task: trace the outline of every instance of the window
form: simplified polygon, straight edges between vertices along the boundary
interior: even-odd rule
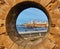
[[[48,22],[48,18],[46,14],[41,10],[37,8],[30,7],[30,8],[25,9],[20,13],[19,14],[16,21],[16,26],[18,33],[25,39],[32,38],[36,37],[34,38],[40,37],[44,37],[45,36],[47,31],[48,31],[48,24],[49,26]]]
[[[11,10],[9,12],[6,19],[6,30],[9,36],[13,41],[16,42],[18,45],[19,43],[17,43],[18,41],[21,41],[24,40],[25,41],[26,40],[27,41],[26,39],[28,39],[30,41],[32,40],[33,41],[37,40],[37,39],[45,39],[46,36],[48,32],[49,29],[49,24],[51,23],[49,21],[51,20],[49,19],[49,14],[47,11],[43,6],[38,3],[32,1],[26,1],[16,4],[15,6],[11,8]],[[22,40],[19,39],[22,39]],[[25,40],[24,40],[25,39]]]

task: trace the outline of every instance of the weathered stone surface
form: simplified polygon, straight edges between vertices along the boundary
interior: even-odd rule
[[[4,49],[2,48],[9,49],[60,49],[60,0],[0,0],[0,49]],[[48,34],[46,38],[48,39],[46,39],[42,42],[41,43],[36,41],[36,42],[33,43],[33,42],[27,40],[26,42],[21,39],[20,40],[22,41],[18,41],[18,38],[16,36],[15,39],[12,40],[8,34],[7,30],[6,29],[6,19],[9,12],[11,8],[15,6],[17,4],[23,2],[24,1],[33,1],[39,3],[44,7],[45,7],[48,12],[50,16],[50,24],[51,22],[50,26],[49,34]],[[53,26],[55,27],[51,26],[51,24],[53,24],[56,26]],[[27,44],[27,43],[31,42],[31,44]],[[14,27],[14,25],[11,26]],[[15,40],[16,39],[16,41],[12,41]],[[20,45],[17,44],[18,42],[19,44]],[[12,31],[11,32],[13,35]],[[13,36],[14,37],[16,34]],[[17,43],[14,42],[16,42],[17,40]],[[9,19],[8,21],[10,21]],[[13,19],[13,21],[14,21],[14,20]],[[6,35],[6,33],[7,33],[7,34]],[[11,34],[11,36],[12,36],[12,35]],[[39,41],[40,41],[40,40],[39,39]],[[20,42],[21,42],[21,43],[20,44]]]
[[[41,0],[40,3],[41,4],[44,6],[48,6],[50,4],[51,0]]]

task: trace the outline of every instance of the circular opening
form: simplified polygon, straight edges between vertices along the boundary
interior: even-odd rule
[[[34,38],[41,37],[43,38],[46,34],[48,30],[48,24],[49,26],[48,21],[48,17],[47,16],[43,11],[43,10],[37,8],[29,7],[31,8],[27,8],[25,9],[21,12],[19,14],[16,21],[16,27],[19,35],[20,34],[24,39],[32,38],[36,37]]]
[[[11,39],[16,42],[16,41],[20,41],[20,39],[23,39],[24,38],[24,39],[36,39],[36,38],[45,37],[46,34],[48,30],[48,27],[50,22],[49,22],[49,15],[45,8],[41,5],[38,3],[32,1],[25,1],[25,2],[18,3],[18,4],[11,8],[11,10],[9,12],[6,19],[6,30]],[[43,31],[41,32],[41,30]],[[41,26],[38,26],[41,25]],[[44,29],[43,26],[44,26]],[[19,27],[22,27],[22,28]],[[21,29],[24,28],[24,29]],[[45,25],[47,25],[45,26]],[[44,31],[43,30],[44,30]],[[44,32],[45,31],[45,32]],[[23,37],[23,38],[22,38]]]

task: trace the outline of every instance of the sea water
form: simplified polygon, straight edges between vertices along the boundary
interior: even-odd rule
[[[39,31],[43,30],[41,31],[48,30],[48,28],[43,27],[41,27],[37,28],[39,27],[35,28],[30,28],[23,26],[16,26],[18,32],[22,32],[31,31]]]

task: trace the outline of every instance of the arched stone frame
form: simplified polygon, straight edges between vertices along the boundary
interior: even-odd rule
[[[42,46],[40,47],[40,44],[37,45],[38,49],[40,49],[40,48],[43,47],[42,49],[44,49],[45,48],[47,49],[48,48],[49,49],[49,48],[52,49],[54,47],[54,49],[59,49],[59,44],[58,43],[60,43],[59,41],[59,38],[58,38],[59,37],[59,29],[60,27],[59,27],[60,25],[59,25],[59,19],[60,17],[59,17],[60,16],[59,12],[57,11],[58,13],[57,14],[55,9],[58,8],[59,4],[58,4],[60,2],[57,1],[53,3],[52,2],[48,6],[46,6],[43,4],[43,1],[41,1],[39,2],[39,0],[36,1],[34,0],[35,2],[41,3],[47,10],[49,12],[52,23],[52,26],[54,26],[55,25],[55,27],[51,27],[50,32],[51,34],[50,33],[46,41],[43,43],[43,44],[41,44]],[[2,38],[1,39],[6,41],[4,42],[5,44],[4,43],[5,47],[9,47],[10,44],[9,44],[9,42],[8,42],[8,44],[7,44],[7,40],[9,39],[10,43],[12,44],[12,43],[9,37],[8,37],[9,35],[8,34],[7,35],[5,34],[7,32],[5,31],[5,27],[7,27],[5,26],[5,22],[7,22],[5,21],[6,20],[5,18],[6,18],[7,15],[9,11],[9,9],[11,9],[13,7],[14,4],[18,4],[19,2],[22,2],[23,0],[21,0],[16,2],[13,2],[9,5],[10,2],[8,4],[7,7],[8,9],[6,9],[7,12],[5,12],[5,16],[3,15],[2,14],[0,15],[0,19],[3,19],[1,20],[4,25],[3,25],[3,27],[1,27],[1,31],[0,32],[1,32],[2,36],[1,36]],[[57,43],[55,43],[55,45],[58,45],[58,46],[52,46],[52,48],[51,47],[52,42],[50,42],[50,40],[54,41],[53,44],[54,45],[54,42],[57,42]],[[47,4],[46,2],[49,1],[47,0],[46,2],[44,2],[45,3]],[[17,46],[13,44],[14,47]],[[6,39],[2,37],[6,37]],[[58,19],[58,22],[57,22],[57,19]],[[47,45],[44,45],[44,43]],[[46,46],[49,45],[48,47]],[[35,46],[32,46],[35,47],[37,49]],[[8,6],[10,6],[9,8]],[[3,16],[1,17],[1,15]],[[11,49],[13,49],[12,47]],[[15,3],[13,4],[13,3]],[[1,7],[3,7],[1,6]],[[7,8],[5,7],[5,8]],[[59,15],[57,16],[57,15]],[[57,36],[55,37],[55,36]],[[56,40],[56,39],[58,39]],[[46,43],[46,42],[48,42]],[[32,1],[32,0],[31,0]],[[7,3],[7,2],[6,3]],[[3,9],[2,9],[3,10]],[[2,12],[1,12],[2,13]],[[3,13],[4,14],[4,13]],[[4,29],[3,28],[4,28]],[[55,32],[55,33],[54,33]],[[48,43],[48,44],[47,44]],[[51,44],[50,43],[51,43]],[[7,45],[8,45],[8,46]],[[28,46],[27,46],[28,47]],[[47,47],[47,48],[46,48]]]
[[[11,9],[9,12],[6,19],[6,29],[9,35],[12,38],[12,40],[16,41],[17,40],[20,39],[20,36],[22,39],[24,38],[21,37],[21,35],[18,34],[17,30],[16,30],[16,20],[20,12],[22,12],[24,9],[30,8],[30,7],[34,7],[39,9],[42,10],[47,15],[48,21],[50,21],[50,22],[48,22],[49,24],[50,25],[50,22],[52,22],[50,21],[49,15],[47,11],[42,5],[39,4],[40,4],[32,1],[25,1],[25,2],[21,2],[21,3],[19,3],[13,7]],[[16,37],[18,38],[16,39]],[[49,26],[50,27],[50,26]]]

